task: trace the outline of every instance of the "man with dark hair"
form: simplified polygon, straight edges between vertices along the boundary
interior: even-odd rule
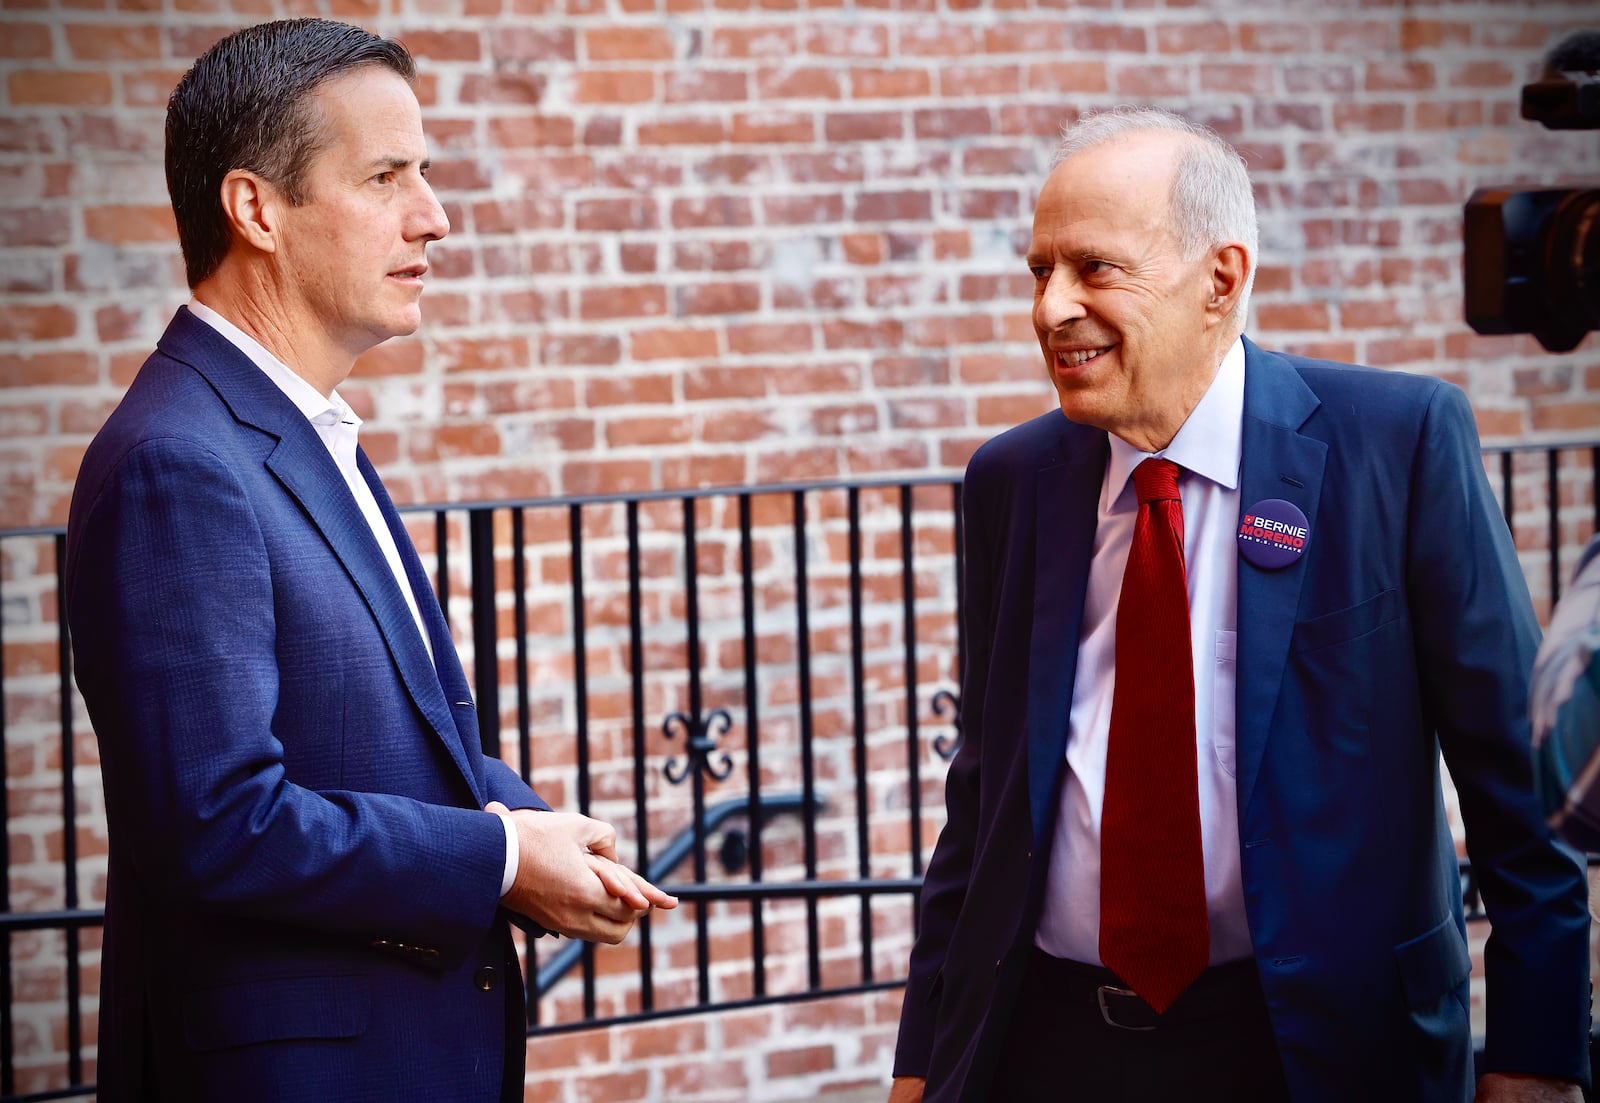
[[[1526,707],[1537,625],[1507,529],[1485,478],[1470,407],[1449,382],[1271,353],[1242,337],[1258,242],[1253,192],[1242,159],[1218,135],[1164,111],[1133,108],[1090,115],[1069,129],[1039,195],[1026,262],[1035,281],[1032,322],[1061,409],[1010,430],[979,448],[967,470],[962,737],[946,786],[948,821],[927,870],[898,1039],[891,1103],[1577,1103],[1588,1079],[1588,930],[1581,865],[1552,839],[1533,797]],[[1441,791],[1440,752],[1450,768],[1492,933],[1483,951],[1488,1016],[1483,1068],[1476,1069],[1467,994],[1470,969],[1457,860]]]
[[[521,1100],[525,1046],[523,990],[508,918],[578,938],[618,942],[647,909],[676,902],[617,862],[612,828],[583,816],[555,813],[504,763],[481,752],[474,705],[446,623],[399,516],[356,439],[360,422],[336,393],[363,350],[417,328],[428,244],[448,233],[448,220],[424,177],[429,163],[405,48],[345,24],[312,19],[272,22],[227,36],[198,60],[171,96],[166,169],[192,292],[84,457],[71,506],[63,587],[79,682],[101,749],[111,845],[100,1017],[100,1100]]]

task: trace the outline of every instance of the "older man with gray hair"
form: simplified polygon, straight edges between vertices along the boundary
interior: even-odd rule
[[[1396,1103],[1579,1099],[1588,1079],[1587,919],[1581,864],[1550,837],[1531,787],[1526,695],[1538,630],[1508,531],[1484,476],[1473,415],[1461,390],[1441,380],[1269,353],[1242,336],[1258,248],[1252,187],[1240,156],[1212,132],[1162,110],[1122,109],[1091,115],[1069,129],[1038,201],[1027,262],[1035,281],[1033,324],[1061,408],[1002,434],[979,449],[967,471],[962,746],[947,779],[948,822],[928,868],[896,1056],[892,1103],[1060,1100],[1219,1103]],[[1469,958],[1454,847],[1441,793],[1441,751],[1460,796],[1468,847],[1494,928],[1484,954],[1488,997],[1485,1069],[1476,1070],[1468,1007]]]

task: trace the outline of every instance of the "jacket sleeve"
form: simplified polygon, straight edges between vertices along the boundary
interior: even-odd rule
[[[1528,683],[1540,635],[1516,552],[1484,473],[1474,420],[1464,394],[1452,385],[1440,384],[1427,411],[1411,474],[1408,579],[1425,704],[1459,797],[1467,845],[1492,927],[1484,955],[1487,990],[1486,1071],[1513,1072],[1588,1081],[1588,919],[1582,862],[1553,837],[1536,802],[1532,781]]]
[[[984,702],[993,647],[993,608],[996,588],[993,535],[1002,529],[995,515],[997,495],[981,450],[968,469],[963,485],[963,524],[966,541],[961,615],[968,648],[962,673],[959,730],[962,742],[945,780],[947,818],[926,872],[920,895],[920,925],[911,956],[892,1075],[925,1077],[930,1060],[947,951],[965,900],[975,847],[979,814]]]
[[[64,589],[80,686],[101,743],[110,828],[131,840],[115,849],[148,891],[191,908],[437,948],[446,965],[461,960],[494,923],[505,857],[504,831],[498,818],[473,809],[436,805],[389,793],[308,789],[289,781],[272,722],[281,691],[273,604],[285,565],[269,563],[267,544],[243,487],[226,463],[199,442],[163,437],[136,445],[74,506]]]

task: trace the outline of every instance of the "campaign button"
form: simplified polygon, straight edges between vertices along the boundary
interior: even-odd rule
[[[1240,553],[1252,564],[1265,569],[1279,569],[1295,563],[1304,552],[1310,537],[1309,523],[1304,513],[1292,503],[1281,499],[1267,499],[1253,505],[1242,514],[1237,536]]]

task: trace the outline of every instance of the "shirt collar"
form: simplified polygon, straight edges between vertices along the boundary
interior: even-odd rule
[[[1170,459],[1184,469],[1209,480],[1230,491],[1238,488],[1241,454],[1245,356],[1242,339],[1236,338],[1226,353],[1211,384],[1166,449],[1157,453],[1145,453],[1113,434],[1109,434],[1110,453],[1100,501],[1101,513],[1133,508],[1134,502],[1122,500],[1135,466],[1153,455]]]
[[[342,422],[359,428],[361,421],[335,391],[331,396],[326,396],[272,354],[262,345],[216,311],[192,297],[186,306],[194,316],[215,330],[238,349],[269,377],[272,381],[315,426],[324,427]]]

